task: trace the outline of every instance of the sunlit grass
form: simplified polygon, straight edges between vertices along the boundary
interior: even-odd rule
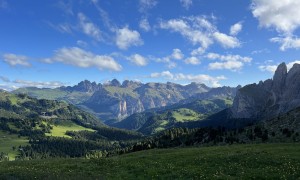
[[[18,137],[18,135],[14,134],[10,134],[6,132],[0,130],[0,152],[8,153],[9,157],[10,160],[14,160],[15,158],[18,154],[18,148],[20,145],[24,146],[29,144],[29,140],[27,138],[23,137]],[[17,149],[13,150],[13,148],[14,147]]]
[[[19,162],[6,162],[0,163],[0,178],[10,177],[32,179],[43,179],[47,176],[47,179],[68,179],[72,178],[81,179],[81,178],[88,179],[298,179],[300,176],[300,143],[296,144],[262,144],[242,145],[190,148],[157,149],[132,153],[108,158],[95,160],[77,159],[57,159],[39,160]]]
[[[63,137],[67,138],[71,138],[70,136],[66,135],[66,132],[69,131],[94,131],[93,129],[82,127],[84,126],[81,126],[69,121],[66,122],[58,124],[51,125],[52,129],[50,133],[46,133],[46,136]]]

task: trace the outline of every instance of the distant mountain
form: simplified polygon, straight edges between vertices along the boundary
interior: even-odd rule
[[[167,82],[169,83],[148,83],[144,84],[139,82],[126,80],[122,83],[115,79],[103,84],[88,81],[88,80],[83,81],[74,86],[62,87],[54,89],[49,89],[45,88],[41,89],[32,87],[18,89],[12,92],[16,94],[23,93],[36,98],[41,99],[59,100],[74,104],[83,109],[98,116],[105,121],[112,119],[116,119],[119,121],[135,113],[143,112],[148,109],[164,107],[174,104],[189,98],[193,98],[190,100],[203,99],[207,99],[213,97],[231,97],[235,94],[236,88],[225,87],[221,88],[210,88],[203,84],[193,82],[193,83],[187,85],[183,85]]]
[[[300,64],[294,64],[288,73],[286,64],[282,62],[278,67],[273,77],[273,79],[269,79],[263,82],[262,81],[258,84],[254,84],[248,85],[242,88],[238,91],[231,110],[233,118],[244,118],[265,119],[269,119],[285,113],[298,107],[300,107]]]
[[[111,125],[112,126],[125,129],[131,130],[135,130],[142,133],[147,135],[151,134],[155,134],[164,130],[169,129],[173,127],[180,127],[179,123],[180,124],[187,122],[196,122],[200,121],[204,119],[210,115],[218,112],[231,106],[233,99],[229,98],[224,99],[218,98],[214,98],[216,99],[197,100],[187,104],[183,104],[179,103],[169,106],[162,108],[153,109],[140,113],[133,114],[122,121]]]

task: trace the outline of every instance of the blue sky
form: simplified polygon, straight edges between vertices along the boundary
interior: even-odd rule
[[[0,0],[0,88],[8,90],[26,86],[48,87],[52,88],[64,85],[73,85],[85,79],[102,83],[117,77],[120,81],[128,79],[146,82],[165,82],[169,81],[183,84],[187,84],[193,81],[204,83],[210,86],[219,86],[226,85],[231,86],[244,85],[257,82],[272,77],[277,65],[284,60],[290,68],[294,63],[300,62],[299,54],[300,44],[300,1],[294,0],[271,1],[267,0],[250,0],[246,1],[234,0],[221,1],[217,0],[97,0],[32,0],[28,1],[10,0]]]

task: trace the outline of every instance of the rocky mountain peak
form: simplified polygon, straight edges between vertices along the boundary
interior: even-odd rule
[[[121,86],[121,83],[116,79],[114,79],[108,83],[108,85],[117,87]]]
[[[247,85],[239,90],[234,100],[233,105],[231,109],[233,118],[247,118],[266,119],[275,117],[282,113],[285,113],[298,107],[300,107],[300,64],[295,64],[288,73],[286,63],[281,63],[277,68],[273,77],[273,79],[262,81],[258,84]]]
[[[125,88],[130,88],[134,89],[142,85],[142,83],[137,81],[135,81],[125,80],[124,82],[123,80],[122,87]]]

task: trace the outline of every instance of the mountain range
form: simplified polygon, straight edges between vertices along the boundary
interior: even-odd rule
[[[113,80],[103,84],[99,83],[91,82],[87,80],[81,82],[74,86],[61,87],[54,89],[49,89],[45,88],[41,89],[33,87],[21,88],[12,92],[16,94],[23,93],[36,98],[40,99],[61,100],[75,105],[99,117],[104,122],[109,122],[113,119],[118,122],[135,113],[142,112],[149,109],[165,107],[181,102],[182,103],[188,103],[198,99],[209,99],[218,97],[227,98],[234,98],[236,91],[239,87],[233,88],[229,87],[213,88],[207,87],[205,84],[193,83],[186,85],[182,85],[169,82],[167,83],[148,83],[144,84],[140,82],[126,80],[122,83],[115,79]]]

